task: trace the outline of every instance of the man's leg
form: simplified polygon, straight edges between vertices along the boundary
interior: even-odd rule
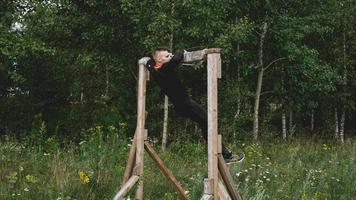
[[[208,129],[207,118],[207,113],[198,103],[191,99],[187,99],[185,102],[184,109],[184,113],[183,115],[198,123],[198,124],[202,131],[202,135],[206,142],[207,140]],[[225,159],[229,159],[232,157],[232,153],[222,144],[222,154]]]

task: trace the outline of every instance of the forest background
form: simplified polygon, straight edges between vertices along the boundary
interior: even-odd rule
[[[353,143],[355,135],[356,107],[356,1],[328,0],[324,1],[298,0],[294,1],[278,0],[255,1],[229,0],[135,1],[131,0],[109,1],[90,0],[86,1],[54,0],[43,1],[25,0],[0,0],[0,139],[6,144],[11,141],[19,145],[45,146],[53,140],[63,149],[67,145],[78,145],[85,141],[92,141],[93,132],[102,133],[103,141],[122,140],[124,144],[129,144],[136,126],[137,62],[139,58],[150,55],[154,47],[167,47],[175,51],[181,49],[191,51],[214,47],[222,47],[222,77],[219,81],[218,95],[219,111],[219,129],[228,145],[236,149],[243,149],[242,144],[255,144],[254,141],[267,142],[283,140],[287,145],[299,137],[304,145],[312,141],[319,141],[327,149],[332,142],[336,148],[342,148],[342,144],[347,143],[351,153],[356,149]],[[168,133],[168,146],[178,149],[180,143],[202,141],[199,128],[191,121],[180,118],[169,105],[168,120],[164,120],[164,96],[153,82],[148,82],[147,101],[148,120],[146,126],[151,140],[160,144],[163,132]],[[206,109],[207,77],[205,63],[199,62],[192,65],[183,65],[177,70],[190,95]],[[5,170],[1,177],[5,180],[12,180],[10,174]],[[168,129],[164,132],[164,121],[168,121]],[[352,196],[353,190],[345,195]],[[344,156],[349,154],[345,149]]]

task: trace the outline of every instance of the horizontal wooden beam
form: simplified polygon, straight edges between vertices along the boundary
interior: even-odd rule
[[[184,55],[183,63],[188,63],[198,61],[205,59],[207,54],[218,53],[222,52],[220,48],[208,48],[210,49],[196,50],[198,51],[186,52]]]

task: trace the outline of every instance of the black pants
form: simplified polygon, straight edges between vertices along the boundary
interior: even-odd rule
[[[189,118],[194,121],[197,122],[202,131],[202,135],[206,142],[207,142],[208,126],[207,121],[208,123],[207,117],[207,113],[198,103],[193,100],[189,98],[182,102],[184,103],[174,104],[174,106],[177,113],[177,114],[181,115],[181,116]],[[231,157],[231,153],[223,144],[222,147],[222,153],[224,158],[229,158]]]

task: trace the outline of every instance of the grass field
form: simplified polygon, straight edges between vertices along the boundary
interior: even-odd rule
[[[95,132],[89,137],[84,139],[78,144],[70,144],[60,145],[56,138],[48,138],[39,144],[30,140],[18,141],[5,137],[0,143],[0,199],[34,199],[38,200],[57,199],[112,199],[121,182],[131,140],[105,135],[100,130]],[[280,140],[268,141],[255,143],[251,142],[240,142],[240,147],[238,151],[242,149],[246,155],[246,159],[240,164],[230,166],[230,171],[238,187],[243,199],[327,199],[348,200],[356,198],[356,169],[355,164],[356,144],[349,139],[344,145],[333,143],[321,142],[302,139],[295,139],[287,142]],[[172,142],[166,152],[160,151],[157,142],[154,146],[163,160],[171,169],[193,200],[201,198],[203,187],[202,181],[207,175],[207,161],[204,144],[185,141],[183,142]],[[147,153],[145,159],[144,184],[144,198],[153,200],[164,199],[179,199],[175,191],[165,179]],[[133,192],[131,192],[126,199],[133,199]]]

